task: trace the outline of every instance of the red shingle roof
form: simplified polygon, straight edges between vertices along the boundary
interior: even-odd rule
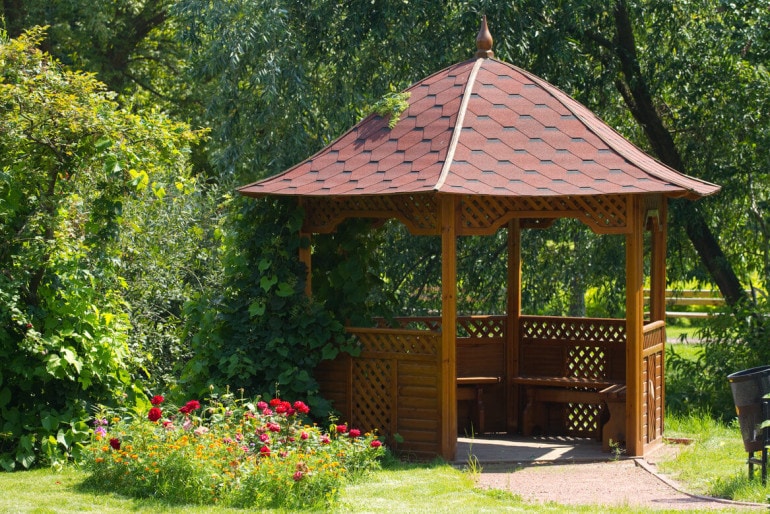
[[[551,84],[515,66],[490,58],[478,58],[449,67],[411,86],[408,108],[392,130],[388,128],[388,120],[376,115],[370,115],[320,152],[280,174],[240,188],[241,193],[251,196],[276,195],[314,196],[408,194],[436,192],[469,195],[519,196],[562,196],[632,193],[661,193],[672,196],[702,197],[717,192],[719,186],[679,173],[644,153],[603,122],[588,109]]]

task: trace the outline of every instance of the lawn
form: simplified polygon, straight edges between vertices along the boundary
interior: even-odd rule
[[[598,507],[567,507],[554,504],[538,505],[523,502],[521,498],[504,491],[484,491],[475,487],[472,474],[439,462],[427,464],[410,464],[392,461],[382,469],[361,482],[346,485],[342,490],[335,512],[407,513],[502,512],[596,512]],[[86,473],[69,466],[62,471],[46,469],[13,473],[0,473],[0,489],[13,492],[0,495],[0,512],[43,513],[95,512],[104,513],[133,512],[138,513],[177,512],[226,513],[240,510],[216,507],[172,506],[154,499],[131,499],[114,494],[97,492],[82,486]],[[691,491],[707,494],[735,494],[737,498],[763,502],[768,490],[759,485],[759,480],[749,483],[745,478],[746,470],[739,433],[735,427],[724,427],[696,416],[683,420],[669,420],[670,435],[693,438],[696,442],[684,449],[675,461],[660,463],[661,470],[673,475]],[[609,510],[602,506],[602,512],[630,512],[627,507]],[[651,512],[641,509],[633,512]]]

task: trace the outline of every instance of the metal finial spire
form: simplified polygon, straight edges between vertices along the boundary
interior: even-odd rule
[[[493,57],[494,53],[491,49],[493,44],[493,39],[487,25],[486,16],[485,14],[482,18],[481,26],[476,39],[477,49],[475,56],[478,58],[488,58]]]

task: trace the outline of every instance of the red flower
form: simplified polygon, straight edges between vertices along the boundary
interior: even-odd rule
[[[382,446],[382,443],[378,440],[373,440],[370,444],[371,447],[374,448],[378,448]]]
[[[303,440],[307,440],[309,436],[308,432],[302,431],[300,435],[300,438]]]
[[[281,431],[281,427],[279,424],[270,422],[267,425],[268,430],[270,430],[272,432],[279,432]]]
[[[159,420],[162,416],[162,412],[160,408],[156,407],[152,407],[149,411],[147,416],[150,421],[155,422]]]
[[[157,406],[161,404],[165,399],[162,395],[156,395],[151,399],[151,403],[153,406]]]
[[[339,433],[346,433],[348,429],[347,430],[347,425],[337,425],[336,427],[336,431]]]
[[[304,475],[302,471],[296,471],[293,476],[294,481],[301,481]]]
[[[181,413],[188,414],[195,410],[200,409],[200,403],[196,400],[190,400],[182,407],[179,410]]]
[[[111,438],[109,442],[110,446],[115,450],[120,450],[121,444],[120,440],[116,438]]]
[[[270,400],[269,404],[271,407],[275,407],[281,404],[282,402],[283,401],[278,398],[274,398]]]
[[[295,401],[294,405],[294,409],[299,412],[303,414],[308,414],[310,409],[307,405],[300,401]]]
[[[360,430],[358,429],[351,429],[349,433],[349,436],[353,438],[359,437],[361,434]]]
[[[269,447],[267,446],[263,446],[260,450],[260,454],[263,456],[269,456],[271,453],[271,451]]]

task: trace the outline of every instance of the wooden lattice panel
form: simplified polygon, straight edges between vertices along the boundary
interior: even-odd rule
[[[568,350],[567,363],[567,368],[568,376],[581,378],[600,379],[607,377],[608,366],[606,354],[602,347],[580,346],[576,346]]]
[[[354,386],[352,392],[352,404],[353,424],[367,431],[375,429],[389,431],[392,427],[391,413],[392,409],[390,404],[394,388],[393,379],[393,363],[387,360],[379,359],[353,359],[352,364],[352,378]]]
[[[303,197],[303,205],[306,211],[304,231],[314,233],[332,233],[338,224],[346,218],[357,218],[398,219],[404,223],[411,233],[419,235],[437,234],[439,230],[438,215],[438,206],[434,195],[398,195],[364,196],[351,195],[335,197]]]
[[[480,338],[499,338],[504,337],[505,325],[505,316],[474,316],[472,317],[458,317],[457,322],[457,337]]]
[[[439,341],[437,333],[424,331],[392,329],[352,329],[348,331],[355,335],[361,346],[361,354],[377,358],[379,354],[409,355],[413,357],[422,356],[432,358],[438,355],[439,349]]]
[[[578,342],[589,345],[595,344],[598,346],[610,344],[624,344],[626,339],[625,328],[625,320],[616,319],[570,318],[529,316],[523,316],[521,320],[521,341],[528,340],[543,342],[551,341],[558,342]]]
[[[459,232],[465,234],[486,234],[493,233],[512,218],[575,217],[581,220],[598,233],[622,233],[626,231],[627,221],[627,197],[622,195],[578,197],[574,196],[532,197],[492,197],[464,196],[462,202]]]
[[[599,405],[593,404],[573,403],[569,403],[565,405],[566,425],[567,434],[580,437],[595,437],[598,432],[599,424],[601,420],[601,409]]]

